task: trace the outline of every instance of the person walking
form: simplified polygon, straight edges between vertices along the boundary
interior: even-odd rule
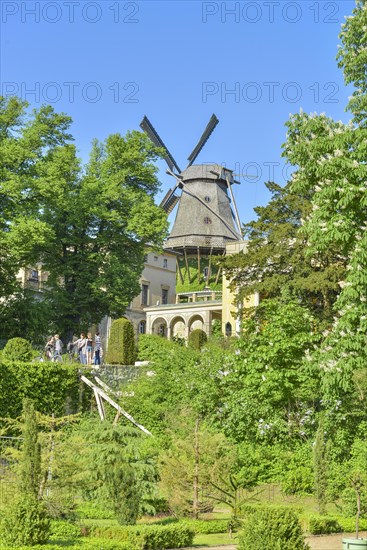
[[[63,344],[58,334],[57,333],[54,337],[54,346],[53,361],[62,361],[62,350]]]
[[[76,344],[79,355],[81,364],[85,365],[87,362],[86,352],[87,340],[84,333],[80,333],[80,338],[75,342],[75,346]]]
[[[92,335],[90,332],[88,332],[86,342],[86,356],[87,364],[90,365],[92,364],[93,343]]]
[[[45,346],[45,353],[47,360],[51,360],[54,355],[54,337],[52,336],[50,336]]]
[[[98,365],[98,367],[101,363],[101,359],[100,355],[101,351],[101,338],[99,332],[96,332],[95,336],[94,347],[94,365]]]

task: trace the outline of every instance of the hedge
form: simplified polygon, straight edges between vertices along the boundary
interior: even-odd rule
[[[108,527],[91,527],[91,534],[95,537],[99,537],[130,544],[130,550],[162,550],[170,548],[180,548],[192,545],[193,539],[195,534],[194,530],[186,525],[178,523],[167,525],[140,525],[129,527],[114,526]]]
[[[52,539],[69,538],[76,538],[81,536],[81,526],[73,523],[69,521],[56,520],[52,520],[50,524],[50,535]]]
[[[191,546],[194,538],[194,531],[187,526],[178,524],[168,525],[164,526],[148,525],[128,527],[113,526],[111,527],[97,527],[91,528],[92,533],[92,537],[78,537],[76,526],[70,523],[69,528],[71,527],[74,534],[70,536],[62,536],[61,532],[59,538],[52,543],[44,545],[17,547],[17,550],[36,550],[40,549],[45,550],[58,549],[66,544],[69,549],[73,550],[77,548],[84,550],[123,550],[164,550],[170,548],[181,548],[187,546]],[[62,524],[66,522],[54,522],[52,531],[69,531]],[[10,550],[11,547],[0,545],[0,550]],[[55,523],[59,523],[58,527]]]
[[[57,416],[77,412],[80,407],[80,385],[77,366],[57,363],[33,363],[13,362],[1,360],[0,365],[0,418],[8,417],[15,418],[21,415],[23,398],[27,397],[33,399],[37,411],[49,415],[53,413]]]
[[[347,518],[339,516],[330,516],[312,515],[308,517],[300,517],[304,520],[306,529],[312,534],[328,534],[346,532],[354,532],[356,525],[356,517],[351,517]],[[359,523],[360,532],[367,530],[367,520],[364,518],[360,518]]]
[[[338,521],[334,518],[329,517],[325,516],[318,516],[310,516],[309,521],[309,532],[316,535],[321,534],[329,534],[342,532],[343,530],[341,526]]]
[[[108,364],[133,365],[136,359],[136,352],[134,328],[131,322],[125,318],[121,318],[112,322],[105,361]]]
[[[59,550],[66,547],[69,550],[109,550],[139,550],[139,549],[131,547],[129,543],[125,543],[116,541],[99,539],[85,539],[84,541],[82,539],[70,542],[70,540],[60,541],[60,545],[56,543],[52,544],[16,547],[16,550]],[[4,546],[0,542],[0,550],[15,550],[14,547]],[[64,544],[66,541],[67,545]]]
[[[195,534],[211,534],[226,533],[228,530],[228,520],[220,519],[216,520],[180,520],[179,525],[185,525],[194,530]]]
[[[77,515],[80,519],[115,519],[115,513],[111,510],[101,507],[95,505],[91,502],[84,502],[79,504],[76,511]]]

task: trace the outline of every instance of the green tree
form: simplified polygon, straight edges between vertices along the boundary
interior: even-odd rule
[[[17,288],[10,296],[4,297],[0,303],[0,321],[1,329],[0,338],[5,338],[9,339],[14,338],[20,335],[25,337],[33,344],[42,345],[50,332],[54,332],[50,326],[48,306],[46,302],[39,300],[35,300],[35,292],[28,289],[21,289]],[[56,325],[54,328],[56,333]]]
[[[337,56],[338,62],[338,66],[343,69],[345,84],[352,84],[355,88],[348,104],[348,109],[353,113],[355,121],[365,127],[367,118],[367,95],[366,66],[366,56],[365,45],[367,41],[367,33],[366,29],[367,21],[367,13],[365,0],[356,0],[356,6],[353,12],[353,16],[348,18],[343,26],[340,36],[342,43]]]
[[[103,144],[94,141],[89,162],[83,170],[69,133],[71,119],[65,115],[55,113],[51,106],[43,107],[28,116],[26,104],[14,99],[0,101],[0,121],[1,189],[0,222],[3,230],[1,248],[4,259],[1,264],[0,282],[3,295],[11,295],[15,286],[10,284],[20,266],[40,262],[49,274],[46,297],[51,320],[57,321],[59,332],[67,333],[68,339],[72,331],[99,321],[106,314],[119,318],[139,289],[138,280],[143,267],[145,243],[161,246],[167,230],[166,213],[154,204],[154,196],[158,190],[157,168],[153,163],[159,152],[145,135],[139,132],[128,132],[125,137],[118,134],[109,136]]]
[[[297,297],[303,305],[309,308],[320,317],[331,318],[331,307],[339,288],[338,283],[344,272],[343,263],[338,255],[330,249],[322,254],[311,253],[308,247],[307,239],[300,229],[310,212],[313,190],[294,191],[288,182],[284,188],[273,182],[267,182],[266,185],[272,196],[267,206],[255,208],[257,219],[244,225],[244,235],[247,240],[246,251],[232,256],[228,256],[221,262],[231,281],[231,287],[237,292],[240,299],[246,298],[257,291],[263,298],[279,297],[284,290]]]
[[[144,511],[152,511],[150,502],[155,494],[157,476],[156,472],[154,444],[136,428],[120,424],[114,425],[91,418],[83,421],[66,435],[64,440],[59,443],[55,453],[55,466],[56,478],[51,487],[59,488],[65,494],[82,494],[86,499],[114,512],[119,524],[134,524],[138,516]]]
[[[169,442],[161,452],[159,457],[160,469],[160,488],[172,511],[178,516],[191,515],[197,520],[200,512],[204,512],[213,505],[213,499],[208,496],[211,478],[215,471],[221,470],[228,465],[228,454],[232,447],[223,434],[209,428],[201,420],[191,409],[181,409],[179,415],[168,415],[170,427],[167,431],[167,435]]]
[[[47,163],[53,165],[53,154],[58,149],[63,149],[71,136],[66,132],[71,121],[66,115],[56,115],[50,107],[42,107],[30,117],[26,118],[27,103],[13,97],[6,99],[0,96],[0,248],[1,252],[0,271],[0,293],[2,297],[11,295],[17,288],[16,276],[19,268],[33,264],[39,259],[40,249],[52,236],[50,229],[39,217],[39,195],[33,188],[36,181],[40,181],[40,174]]]
[[[311,369],[307,360],[310,351],[319,339],[314,319],[306,308],[291,300],[287,295],[280,299],[266,300],[253,310],[248,312],[248,316],[243,325],[243,333],[238,342],[238,351],[233,357],[229,372],[225,379],[222,420],[227,435],[239,441],[283,441],[294,438],[303,439],[312,434],[312,419],[314,408],[320,396],[318,384],[319,378],[316,368]]]
[[[41,451],[38,439],[38,424],[35,409],[31,400],[25,398],[23,406],[23,445],[19,468],[19,495],[6,512],[3,525],[3,531],[4,541],[10,546],[17,546],[41,544],[47,542],[50,526],[43,502],[39,498],[41,475]]]

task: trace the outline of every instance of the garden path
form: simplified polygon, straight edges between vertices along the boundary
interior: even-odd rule
[[[353,538],[355,535],[355,533],[345,534],[330,535],[316,536],[310,536],[305,538],[305,541],[309,543],[311,550],[342,550],[342,538]],[[206,546],[198,547],[194,547],[197,550],[210,550],[210,548],[213,550],[236,550],[236,545],[225,545],[223,546],[208,547]],[[193,547],[190,547],[190,549],[181,549],[184,550],[193,550]],[[364,536],[364,532],[360,535]]]

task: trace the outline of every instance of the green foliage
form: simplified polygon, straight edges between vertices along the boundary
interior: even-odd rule
[[[29,494],[22,496],[10,506],[7,510],[2,523],[1,535],[4,543],[11,547],[18,547],[24,545],[33,545],[46,543],[49,537],[49,531],[50,523],[43,505],[35,496]]]
[[[362,0],[356,0],[356,6],[353,12],[353,16],[348,18],[346,22],[343,24],[340,36],[342,44],[338,52],[339,67],[344,70],[344,79],[346,84],[353,84],[355,89],[349,101],[348,108],[353,114],[356,122],[365,125],[367,112],[367,90],[365,74],[366,55],[365,52],[367,15],[365,7],[365,2]]]
[[[318,429],[316,433],[316,437],[314,451],[315,488],[316,496],[318,503],[320,513],[325,514],[327,499],[327,488],[328,482],[327,478],[328,474],[327,463],[327,448],[325,438],[325,425],[322,417],[319,423]]]
[[[38,440],[38,425],[33,402],[26,398],[23,403],[23,425],[22,430],[23,444],[19,467],[20,472],[18,477],[19,495],[12,505],[6,510],[2,528],[4,541],[9,545],[17,546],[24,544],[42,544],[48,540],[50,524],[44,505],[39,499],[39,495],[41,472],[41,449]]]
[[[309,532],[314,535],[327,534],[338,533],[343,531],[342,527],[339,523],[337,519],[331,517],[323,516],[311,516],[309,519]]]
[[[218,520],[190,520],[186,519],[184,520],[180,520],[180,524],[187,525],[190,529],[194,530],[195,534],[209,534],[226,533],[228,529],[228,520],[216,519]]]
[[[0,417],[7,417],[16,418],[21,414],[23,397],[33,398],[36,410],[45,414],[53,413],[57,416],[62,416],[65,412],[66,407],[71,411],[75,412],[81,404],[79,402],[79,395],[80,385],[77,366],[57,363],[28,363],[8,362],[3,360],[0,364]]]
[[[284,475],[282,477],[282,490],[285,495],[303,495],[312,494],[314,489],[313,482],[314,481],[312,469],[309,464],[308,466],[302,466],[296,467],[292,469],[285,469]]]
[[[20,465],[20,491],[22,495],[30,495],[36,499],[38,498],[41,472],[41,448],[38,439],[38,426],[34,404],[30,399],[24,399],[23,404],[23,425],[22,429],[23,443]]]
[[[105,360],[107,364],[134,365],[136,359],[135,338],[133,326],[131,322],[124,318],[114,320],[111,326],[109,341]]]
[[[245,521],[243,531],[239,538],[238,550],[269,550],[306,550],[310,547],[304,543],[304,539],[299,521],[296,514],[292,510],[285,508],[272,508],[260,508]]]
[[[9,340],[8,341],[3,351],[3,356],[6,360],[11,361],[17,361],[26,362],[31,360],[33,356],[33,350],[31,344],[24,338],[17,337]]]
[[[114,515],[120,524],[124,525],[135,524],[138,516],[145,510],[150,499],[155,496],[155,489],[156,473],[154,459],[154,454],[150,447],[150,439],[135,427],[126,426],[121,423],[114,425],[91,418],[83,421],[70,432],[67,438],[58,445],[57,452],[54,462],[55,480],[50,487],[67,485],[71,491],[80,490],[87,500],[94,501],[96,508],[105,508],[113,511]]]
[[[77,514],[79,518],[84,519],[112,519],[116,517],[113,510],[108,509],[104,506],[100,506],[94,501],[88,502],[90,501],[84,501],[78,505],[77,510]]]
[[[43,270],[49,274],[43,296],[48,305],[49,319],[58,325],[58,332],[68,334],[99,321],[106,314],[119,318],[139,290],[139,278],[143,267],[146,242],[160,247],[167,233],[167,218],[165,212],[154,204],[154,197],[158,190],[157,168],[153,163],[160,152],[144,134],[134,131],[122,136],[118,134],[111,135],[102,143],[94,141],[88,165],[82,167],[70,134],[71,118],[63,114],[57,114],[51,106],[43,106],[29,114],[27,104],[14,97],[8,99],[0,97],[0,150],[2,161],[0,175],[2,198],[0,210],[0,248],[2,252],[0,271],[0,296],[11,296],[16,288],[16,275],[20,267],[42,263]]]
[[[191,331],[189,335],[188,342],[188,346],[194,349],[199,350],[204,346],[207,341],[207,336],[205,332],[203,330],[199,329],[194,329],[196,330]]]
[[[188,257],[186,265],[186,259],[182,257],[178,257],[178,263],[179,267],[176,280],[176,293],[185,292],[193,292],[203,290],[208,287],[212,290],[221,290],[222,286],[222,279],[221,275],[216,283],[218,272],[218,267],[214,261],[209,262],[209,257],[205,256],[200,256],[200,279],[199,281],[198,261],[198,257]],[[209,279],[204,277],[204,269],[210,267]],[[181,280],[180,271],[182,276]]]
[[[266,186],[272,195],[268,205],[255,208],[258,219],[244,225],[244,232],[247,239],[247,245],[245,251],[224,258],[221,262],[231,282],[232,289],[236,291],[240,299],[246,298],[258,291],[262,297],[277,298],[285,291],[294,296],[306,307],[319,317],[329,319],[333,318],[331,307],[336,298],[339,287],[338,282],[342,279],[345,269],[338,250],[329,249],[322,254],[311,254],[305,235],[301,231],[302,225],[312,208],[312,191],[300,189],[294,190],[289,182],[283,187],[273,182],[267,182]]]
[[[59,539],[63,538],[76,538],[81,536],[81,526],[75,524],[68,521],[52,520],[50,523],[50,537]]]
[[[47,303],[41,300],[35,301],[35,292],[29,289],[17,289],[11,296],[3,297],[0,303],[0,315],[1,337],[8,339],[21,335],[30,341],[34,345],[44,345],[48,334],[54,328],[56,333],[58,326],[50,327],[49,316],[49,309]]]
[[[162,550],[170,548],[180,548],[192,545],[194,534],[194,530],[186,525],[178,523],[167,525],[146,525],[130,527],[94,527],[92,531],[94,536],[101,537],[118,541],[129,542],[131,550],[135,549],[140,550]]]
[[[169,438],[169,448],[162,450],[159,456],[160,488],[161,493],[167,500],[171,512],[180,517],[189,515],[197,518],[199,513],[213,508],[213,500],[209,493],[211,488],[210,481],[215,474],[227,469],[230,461],[229,456],[231,449],[231,445],[222,434],[210,429],[202,423],[192,410],[180,410],[178,415],[168,417],[170,428],[166,431]]]
[[[164,354],[164,350],[177,350],[177,342],[163,338],[157,335],[152,335],[144,334],[139,336],[138,346],[139,350],[139,359],[143,361],[146,360],[154,362],[162,357],[162,351]]]
[[[225,400],[226,406],[223,412],[226,433],[238,441],[289,441],[291,437],[298,439],[313,431],[312,417],[315,403],[319,394],[318,382],[319,374],[316,365],[312,372],[305,357],[320,338],[315,331],[315,322],[309,311],[285,295],[281,299],[265,300],[255,309],[249,312],[244,322],[242,336],[238,342],[238,352],[232,356],[232,364],[225,379]]]

